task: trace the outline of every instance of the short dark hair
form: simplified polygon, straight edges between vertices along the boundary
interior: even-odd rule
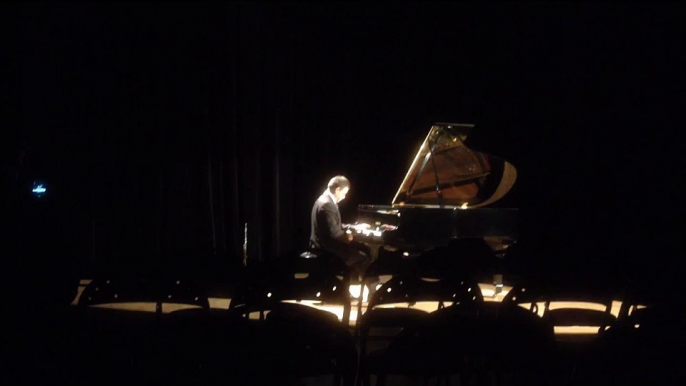
[[[337,187],[342,189],[346,188],[350,188],[350,183],[348,179],[344,176],[340,175],[334,177],[329,181],[328,186],[329,191],[333,193]]]

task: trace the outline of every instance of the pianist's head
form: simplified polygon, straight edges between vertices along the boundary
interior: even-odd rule
[[[344,176],[340,175],[334,177],[329,181],[328,186],[329,191],[333,194],[337,202],[342,201],[346,196],[350,188],[350,181]]]

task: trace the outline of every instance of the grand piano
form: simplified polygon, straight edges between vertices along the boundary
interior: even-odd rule
[[[515,167],[503,159],[473,150],[464,145],[473,128],[474,124],[450,123],[434,123],[426,137],[390,205],[359,205],[357,223],[351,226],[350,231],[356,240],[370,246],[376,256],[379,246],[392,251],[400,251],[406,256],[415,256],[436,247],[448,245],[452,240],[462,238],[483,238],[497,254],[501,254],[507,247],[515,242],[518,236],[516,208],[489,207],[508,193],[518,177]]]

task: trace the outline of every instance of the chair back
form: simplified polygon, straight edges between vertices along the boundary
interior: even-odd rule
[[[126,278],[110,278],[94,278],[84,289],[79,299],[78,304],[80,308],[97,305],[122,303],[137,302],[157,302],[157,295],[152,281]]]
[[[441,279],[420,277],[413,275],[394,276],[380,287],[370,301],[368,309],[393,305],[406,304],[408,308],[414,306],[421,302],[428,302],[435,303],[435,308],[428,311],[433,311],[456,303],[475,304],[483,302],[483,298],[477,284],[467,279],[449,278]]]
[[[182,305],[201,308],[209,311],[210,306],[206,287],[199,282],[194,280],[182,278],[173,278],[160,281],[157,286],[158,290],[158,303],[163,305],[166,303],[178,305]]]

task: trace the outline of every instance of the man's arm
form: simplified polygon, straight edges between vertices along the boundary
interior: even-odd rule
[[[333,204],[327,203],[322,206],[325,215],[326,221],[330,236],[333,238],[341,240],[347,240],[347,237],[345,237],[345,233],[339,220],[339,212]]]

